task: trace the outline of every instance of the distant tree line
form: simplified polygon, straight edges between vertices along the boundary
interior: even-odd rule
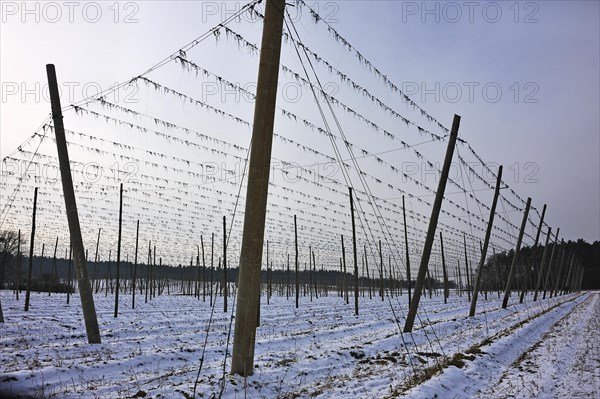
[[[541,289],[547,284],[553,287],[564,282],[572,259],[574,265],[583,269],[581,280],[581,289],[600,289],[600,241],[589,243],[582,239],[557,243],[552,260],[551,256],[554,244],[548,244],[543,272],[544,272]],[[522,247],[519,254],[519,265],[516,276],[517,285],[522,288],[535,289],[536,280],[545,248],[542,244],[535,247]],[[484,268],[484,278],[490,285],[502,287],[506,279],[515,252],[511,250],[497,253],[487,258]],[[548,271],[551,275],[546,279]]]
[[[566,279],[566,271],[571,258],[583,269],[581,289],[600,289],[600,240],[591,244],[582,239],[575,241],[559,242],[556,246],[551,267],[549,265],[553,244],[549,244],[545,262],[545,273],[551,273],[547,283],[554,287],[559,279]],[[32,291],[73,292],[74,266],[69,267],[68,254],[61,254],[60,258],[33,256]],[[214,267],[201,266],[194,262],[190,265],[180,265],[174,266],[158,264],[151,266],[161,279],[188,283],[182,290],[188,291],[192,289],[197,292],[197,281],[227,282],[233,283],[238,280],[238,267],[229,267],[225,276],[219,260]],[[24,289],[26,269],[30,259],[22,253],[18,256],[18,241],[17,232],[3,230],[0,234],[0,289]],[[327,270],[313,266],[308,268],[304,265],[299,268],[298,279],[309,291],[311,286],[318,291],[338,290],[345,296],[351,285],[352,274],[336,270]],[[511,250],[497,253],[487,258],[483,272],[482,290],[502,290],[515,252]],[[545,246],[538,245],[537,247],[523,247],[520,252],[516,280],[518,288],[535,289],[536,279]],[[384,286],[386,290],[399,291],[408,287],[408,282],[398,276],[393,276],[386,272],[382,279],[377,276],[359,277],[359,286],[370,296],[377,295],[376,290]],[[87,266],[94,290],[98,293],[100,281],[110,282],[114,277],[115,269],[115,261],[104,260],[97,262],[90,260]],[[294,270],[287,270],[284,265],[283,269],[262,268],[262,281],[266,286],[266,290],[271,292],[273,284],[287,287],[294,284],[295,276]],[[432,290],[443,289],[444,283],[439,276],[427,277],[425,288]],[[122,279],[133,279],[133,262],[122,261]],[[137,278],[143,280],[147,278],[147,268],[145,262],[139,262]],[[448,289],[472,287],[472,281],[463,286],[448,278]],[[27,244],[21,235],[21,249],[25,248]],[[565,270],[560,274],[561,261]],[[287,293],[288,288],[279,288]],[[541,288],[547,284],[545,278]],[[414,286],[414,280],[409,286]]]

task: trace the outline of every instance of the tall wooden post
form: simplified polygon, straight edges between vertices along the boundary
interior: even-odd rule
[[[396,282],[394,270],[393,270],[391,262],[391,256],[392,255],[388,254],[388,258],[389,276],[389,283],[390,295],[393,299],[395,288],[396,290]],[[400,289],[400,293],[401,295],[401,291]]]
[[[136,287],[137,269],[138,246],[139,242],[139,220],[137,220],[136,231],[136,242],[135,246],[134,265],[133,273],[132,288],[132,309],[135,309],[135,291]]]
[[[537,231],[536,235],[535,242],[534,246],[538,246],[536,245],[538,244],[541,231],[544,220],[545,215],[547,207],[547,204],[544,204],[540,220]]]
[[[414,293],[404,326],[404,332],[408,333],[412,331],[422,293],[424,281],[428,268],[429,260],[437,226],[438,219],[441,208],[445,190],[460,124],[460,116],[455,115],[453,121],[444,162],[440,179],[437,189],[427,233],[417,277]]]
[[[149,302],[148,301],[149,292],[150,280],[150,269],[152,261],[152,251],[151,240],[149,240],[148,253],[147,263],[146,268],[146,274],[145,295],[145,303]]]
[[[224,311],[226,314],[228,307],[228,289],[227,266],[227,251],[226,253],[227,245],[226,219],[226,216],[223,216],[223,271],[224,269],[223,283],[224,291],[223,289],[224,299]],[[257,297],[261,294],[259,290]]]
[[[31,283],[33,264],[34,243],[36,224],[36,216],[37,200],[38,188],[36,187],[34,191],[33,213],[32,218],[32,225],[30,245],[29,260],[28,269],[27,286],[24,311],[28,312],[29,308]]]
[[[280,57],[285,0],[267,0],[265,10],[254,117],[254,121],[249,166],[249,176],[246,199],[244,226],[240,259],[239,281],[231,372],[245,376],[252,375],[254,367],[254,353],[257,317],[260,304],[259,300],[264,233],[275,110]]]
[[[365,267],[368,287],[369,294],[369,298],[371,301],[372,297],[372,287],[371,280],[369,275],[369,271],[368,260],[366,249],[366,245],[364,245],[363,250]]]
[[[581,262],[577,261],[570,279],[568,282],[568,286],[565,291],[565,293],[572,293],[575,291],[575,287],[578,274],[579,274],[580,263]]]
[[[118,305],[120,285],[120,263],[121,249],[122,227],[122,221],[123,199],[123,183],[120,183],[120,203],[119,208],[118,231],[118,245],[117,250],[116,273],[116,285],[115,298],[114,317],[116,318],[118,315]]]
[[[354,275],[355,303],[355,315],[357,316],[359,315],[359,311],[358,296],[359,292],[358,281],[359,281],[358,276],[357,249],[356,242],[356,231],[354,215],[354,207],[353,196],[352,191],[353,191],[351,187],[349,187],[349,192],[351,213],[352,229],[353,242],[354,264]]]
[[[342,263],[343,267],[342,282],[342,293],[343,297],[345,300],[346,304],[349,304],[349,300],[347,275],[346,260],[345,251],[344,238],[342,233],[341,237],[342,253]]]
[[[562,294],[564,295],[567,291],[567,289],[570,285],[571,274],[572,272],[575,260],[575,254],[573,253],[570,264],[567,274],[566,278],[563,283],[562,290]]]
[[[307,275],[307,290],[310,298],[310,302],[312,302],[313,294],[313,285],[314,287],[313,281],[314,277],[313,276],[312,255],[312,250],[311,246],[309,246],[308,257],[308,266],[307,266],[305,261],[305,272],[307,272],[306,277]]]
[[[506,287],[503,300],[502,308],[506,308],[508,303],[509,298],[511,289],[511,284],[514,277],[515,272],[522,240],[525,228],[527,223],[527,219],[530,207],[531,202],[531,198],[528,197],[524,214],[518,237],[514,254],[511,267],[507,281]]]
[[[462,275],[460,269],[460,261],[457,257],[457,265],[458,281],[458,285],[457,285],[459,296],[461,297],[463,296],[463,292],[462,285],[463,287],[462,280]]]
[[[200,264],[200,245],[196,244],[197,249],[196,258],[196,269],[193,268],[193,255],[192,258],[192,263],[190,266],[190,292],[191,290],[191,280],[194,280],[194,294],[193,294],[195,298],[200,299],[200,277],[201,273]],[[194,279],[194,270],[196,271],[195,275],[196,278]],[[201,236],[201,245],[202,243],[202,234]]]
[[[73,250],[72,243],[69,247],[68,264],[68,275],[67,296],[67,304],[70,304],[70,295],[72,288],[72,258]],[[109,256],[109,266],[110,264],[110,254]],[[108,280],[107,282],[107,290],[108,288]]]
[[[560,228],[557,228],[551,253],[549,261],[548,269],[544,283],[544,290],[542,299],[545,299],[546,297],[547,290],[549,286],[549,280],[551,276],[552,269],[555,251],[556,247],[557,247]]]
[[[77,208],[72,179],[65,135],[57,81],[54,65],[48,64],[46,68],[47,72],[56,140],[67,216],[70,234],[70,240],[73,246],[75,265],[87,337],[90,344],[101,343],[101,340],[91,285],[89,280]]]
[[[447,299],[449,295],[448,278],[446,269],[445,258],[442,233],[440,230],[440,241],[441,257],[442,261],[443,277],[444,297],[444,301],[445,305],[447,303]]]
[[[290,288],[291,279],[290,274],[290,268],[289,257],[289,253],[287,253],[287,264],[286,283],[286,300],[289,300]]]
[[[271,272],[269,262],[269,242],[267,239],[266,244],[266,255],[267,275],[267,305],[271,304],[270,303],[270,298],[271,294],[270,289],[270,276]]]
[[[295,246],[295,290],[296,310],[299,306],[299,260],[298,245],[297,224],[296,215],[294,215],[294,224]]]
[[[568,261],[566,258],[567,251],[567,247],[566,247],[563,239],[561,239],[561,255],[556,274],[556,278],[553,291],[552,289],[550,293],[550,299],[551,297],[556,296],[561,279],[561,276],[565,265]]]
[[[94,277],[94,282],[92,285],[91,283],[92,289],[95,283],[96,286],[96,293],[97,293],[99,289],[98,268],[98,257],[99,245],[101,230],[99,227],[98,231],[97,242],[95,252],[94,268],[94,272],[93,279]]]
[[[22,265],[21,242],[21,231],[19,228],[18,233],[18,243],[17,250],[16,269],[17,267],[16,274],[16,289],[15,293],[16,295],[16,300],[19,301],[19,294],[21,290],[21,273]]]
[[[534,289],[535,290],[534,295],[533,302],[537,301],[539,291],[543,276],[545,261],[548,249],[549,243],[550,238],[552,233],[552,228],[548,227],[546,239],[543,252],[542,257],[539,268],[536,283]]]
[[[544,204],[541,216],[536,235],[534,244],[531,251],[531,257],[534,254],[538,244],[540,235],[544,220],[545,212],[546,212],[547,204]],[[529,283],[531,272],[528,267],[527,269],[526,278],[520,296],[520,303],[523,303],[525,295],[527,292],[527,284]]]
[[[426,279],[427,283],[427,287],[429,294],[429,298],[432,299],[432,280],[430,275],[430,271],[431,270],[427,269]]]
[[[483,269],[484,265],[492,229],[494,217],[495,217],[495,211],[499,194],[501,182],[503,166],[500,164],[498,171],[497,180],[489,218],[480,259],[478,267],[470,309],[469,317],[473,317],[475,314],[477,300],[481,282],[481,277],[483,273]]]
[[[51,281],[55,283],[55,285],[58,281],[57,272],[57,264],[56,266],[57,259],[56,259],[58,243],[58,237],[57,235],[55,242],[55,246],[53,256],[51,277]],[[48,291],[48,295],[49,297],[52,290],[52,287],[49,287]]]
[[[466,288],[469,302],[470,300],[471,302],[471,291],[470,282],[469,263],[467,250],[466,237],[466,233],[463,233],[464,245],[465,266],[466,280]]]
[[[402,206],[404,225],[405,250],[406,256],[406,267],[407,271],[408,289],[408,303],[410,308],[411,300],[411,274],[410,263],[409,252],[407,232],[406,216],[405,205],[405,198],[403,194],[402,199]]]
[[[42,243],[42,247],[40,263],[40,268],[38,278],[38,287],[37,291],[39,295],[40,293],[41,286],[43,271],[43,266],[45,247],[45,243]]]
[[[201,238],[202,258],[202,277],[203,281],[202,286],[203,293],[202,294],[203,302],[205,302],[206,296],[206,267],[205,254],[205,250],[203,242],[203,237],[201,234]],[[198,298],[199,300],[199,295]]]
[[[384,301],[384,280],[383,265],[383,261],[381,244],[381,240],[379,240],[379,245],[380,265],[380,296],[382,301]]]
[[[211,233],[211,254],[210,275],[210,285],[209,300],[209,304],[212,308],[213,302],[213,279],[214,259],[214,233],[215,232]]]
[[[312,250],[312,254],[313,274],[313,280],[315,295],[315,299],[318,299],[318,292],[317,273],[315,256],[315,252],[313,251]]]

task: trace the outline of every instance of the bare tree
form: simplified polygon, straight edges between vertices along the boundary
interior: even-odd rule
[[[0,232],[0,289],[4,288],[5,280],[5,276],[9,265],[13,257],[15,257],[18,247],[18,236],[17,232],[10,230],[4,230]]]

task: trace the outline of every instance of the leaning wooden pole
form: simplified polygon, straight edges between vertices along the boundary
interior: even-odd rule
[[[537,231],[535,241],[534,247],[537,246],[541,232],[544,221],[544,219],[547,207],[547,204],[544,204],[541,215],[540,220]]]
[[[26,313],[29,309],[30,297],[31,283],[33,264],[34,242],[35,237],[36,221],[37,197],[38,192],[38,188],[35,186],[34,195],[33,210],[31,235],[30,246],[29,259],[28,270],[27,285],[24,310]]]
[[[16,261],[16,291],[15,289],[16,300],[19,301],[19,295],[21,288],[21,273],[22,265],[21,242],[21,231],[19,228],[18,233],[17,258]]]
[[[71,173],[59,95],[58,87],[54,65],[48,64],[46,68],[48,78],[56,142],[60,167],[62,184],[70,235],[70,240],[73,246],[75,265],[87,337],[90,344],[101,343],[101,339],[99,329],[94,302],[92,288],[89,280],[76,202]]]
[[[561,248],[562,248],[560,260],[556,274],[556,278],[555,282],[554,287],[550,294],[550,298],[557,295],[557,292],[560,285],[561,279],[562,274],[565,267],[568,262],[567,252],[568,248],[565,245],[564,240],[561,240]]]
[[[560,229],[561,228],[557,228],[557,231],[556,231],[551,253],[550,258],[548,264],[548,270],[546,274],[546,277],[544,281],[544,290],[542,299],[545,299],[546,297],[547,290],[549,286],[550,276],[551,278],[552,267],[554,259],[555,250],[558,244],[558,240]]]
[[[97,241],[96,245],[94,263],[93,280],[94,281],[90,283],[93,289],[94,285],[98,286],[98,257],[99,245],[101,230],[99,227],[98,232]],[[97,287],[96,292],[98,289]]]
[[[203,237],[202,234],[200,238],[201,238],[202,258],[202,277],[203,281],[202,286],[203,293],[202,294],[203,302],[205,302],[206,298],[206,267],[205,250],[203,241]],[[198,294],[198,298],[199,300],[199,296]]]
[[[56,238],[54,251],[53,254],[52,268],[51,277],[51,281],[55,283],[55,285],[58,281],[57,271],[57,267],[56,262],[57,262],[56,255],[57,257],[58,239],[58,235]],[[52,287],[49,287],[48,291],[48,295],[49,297],[52,290]]]
[[[484,265],[494,220],[496,207],[500,189],[503,166],[500,164],[498,171],[497,180],[489,218],[480,259],[477,271],[471,304],[469,316],[474,317],[476,310],[476,305],[481,282],[481,277],[483,273],[483,267]]]
[[[299,259],[298,246],[297,223],[297,219],[295,214],[294,217],[294,226],[295,248],[295,299],[296,309],[300,308],[299,307]]]
[[[260,300],[259,296],[260,290],[262,257],[273,132],[281,47],[285,0],[266,0],[255,107],[245,211],[239,274],[239,286],[237,301],[231,372],[245,376],[253,375],[255,339]]]
[[[524,214],[518,237],[514,254],[506,285],[503,301],[502,308],[506,308],[507,306],[511,290],[511,284],[514,277],[515,272],[522,240],[527,221],[529,211],[531,202],[531,198],[528,197]]]
[[[224,276],[223,277],[223,286],[224,288],[223,292],[224,302],[224,313],[227,313],[228,309],[228,289],[227,266],[227,241],[226,220],[226,216],[223,216],[223,272]]]
[[[72,243],[69,247],[68,262],[68,273],[67,282],[68,280],[67,287],[67,304],[71,303],[70,302],[70,295],[72,288],[72,253],[73,255]],[[110,270],[110,251],[109,253],[109,272]],[[108,281],[106,282],[107,286],[107,291],[108,289]]]
[[[469,303],[471,300],[471,287],[470,285],[471,281],[471,277],[469,271],[469,262],[467,250],[466,237],[466,233],[463,233],[464,250],[465,262],[466,283],[466,287]]]
[[[429,260],[437,226],[438,219],[441,208],[452,159],[460,125],[460,116],[456,115],[454,117],[440,180],[438,186],[430,220],[417,277],[414,292],[405,323],[404,330],[405,333],[411,333],[413,327],[423,289],[425,277],[427,273]]]
[[[569,282],[571,278],[571,276],[575,261],[575,254],[573,254],[571,258],[570,266],[569,267],[566,278],[563,283],[562,290],[562,295],[564,295],[566,293],[567,289],[569,286]]]
[[[356,231],[354,215],[354,207],[353,196],[352,191],[353,191],[351,187],[349,187],[350,207],[351,211],[352,231],[353,243],[354,265],[354,275],[355,305],[355,315],[358,316],[359,314],[359,306],[358,301],[359,289],[358,284],[359,280],[358,275],[357,250],[356,239]]]
[[[135,309],[135,291],[136,287],[137,271],[138,248],[139,242],[139,220],[137,220],[136,229],[136,241],[135,245],[134,266],[133,272],[132,287],[132,309]]]
[[[531,257],[536,252],[534,252],[537,248],[542,227],[544,222],[544,218],[548,204],[544,204],[540,219],[533,247],[532,246]],[[521,291],[520,298],[520,303],[523,303],[525,296],[527,292],[527,285],[529,282],[530,272],[531,273],[527,267],[526,280]]]
[[[534,289],[535,291],[533,301],[537,301],[540,286],[542,281],[546,256],[548,251],[549,242],[552,232],[552,228],[548,227],[546,239],[541,260],[538,272],[536,283]]]
[[[346,263],[346,258],[345,251],[344,238],[342,233],[341,237],[342,259],[343,270],[342,273],[342,294],[344,301],[345,299],[346,304],[349,304],[348,284],[346,270],[347,272]]]
[[[406,217],[405,204],[405,198],[403,194],[402,199],[402,206],[404,226],[405,250],[406,258],[406,262],[408,290],[408,303],[410,308],[411,300],[411,275],[410,264],[409,251],[407,231]]]
[[[120,203],[119,208],[118,231],[118,244],[117,249],[116,272],[116,286],[115,295],[114,318],[118,317],[118,307],[120,284],[120,265],[121,249],[122,227],[122,221],[123,199],[123,183],[120,183]]]
[[[442,233],[441,230],[439,234],[440,236],[440,242],[441,258],[442,262],[443,280],[443,290],[444,302],[446,305],[449,294],[449,289],[447,272],[446,267],[444,250]]]
[[[380,296],[382,301],[384,301],[384,279],[383,264],[383,260],[381,244],[381,240],[379,240],[379,247],[380,267]]]

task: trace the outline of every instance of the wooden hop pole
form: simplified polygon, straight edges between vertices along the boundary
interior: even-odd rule
[[[541,261],[536,282],[534,289],[535,291],[533,301],[537,301],[539,290],[543,276],[544,266],[550,239],[552,232],[552,228],[548,226],[547,234]]]
[[[51,274],[53,283],[58,281],[57,272],[57,264],[56,266],[57,259],[56,259],[58,244],[58,235],[56,238],[54,251],[53,255],[52,270]],[[49,287],[48,291],[48,295],[49,297],[52,290],[51,287]]]
[[[542,212],[535,239],[533,247],[531,253],[533,257],[534,252],[537,248],[541,231],[544,221],[544,217],[546,212],[547,204],[544,204]],[[523,303],[525,295],[527,292],[527,287],[531,273],[528,267],[527,268],[525,276],[526,281],[523,285],[520,296],[520,303]]]
[[[471,299],[470,282],[469,263],[467,250],[466,237],[466,233],[463,233],[464,250],[465,260],[466,285],[468,300],[470,303]]]
[[[68,275],[67,296],[67,304],[70,304],[70,295],[72,287],[72,258],[73,250],[72,245],[69,246],[68,261]],[[110,263],[110,254],[109,256],[109,265]],[[108,280],[107,282],[107,290],[108,288]]]
[[[24,311],[27,312],[29,309],[30,297],[31,283],[33,263],[34,241],[35,236],[36,220],[37,198],[38,190],[37,186],[34,191],[34,199],[33,208],[32,225],[31,236],[29,258],[28,273],[27,282],[27,286]]]
[[[405,245],[406,261],[407,277],[408,283],[408,303],[410,308],[411,300],[411,276],[410,263],[409,252],[407,232],[406,216],[405,205],[405,199],[403,194],[402,199],[402,208],[403,212],[404,230]]]
[[[267,0],[265,10],[254,116],[253,132],[252,136],[242,244],[240,257],[239,282],[231,370],[233,374],[248,376],[253,374],[255,340],[260,301],[261,268],[271,155],[281,47],[285,0]]]
[[[440,246],[442,263],[443,275],[444,299],[444,303],[447,303],[447,301],[449,294],[448,279],[446,267],[444,250],[442,233],[440,230]]]
[[[381,240],[379,240],[379,247],[380,267],[380,296],[382,301],[384,301],[384,279],[383,264],[383,260],[381,244]]]
[[[481,257],[477,271],[472,299],[471,303],[469,316],[472,317],[475,315],[477,300],[481,282],[481,277],[483,273],[483,267],[484,265],[492,229],[495,212],[500,189],[503,168],[500,164],[498,171],[497,179],[494,196],[491,208],[483,246],[481,253]]]
[[[295,292],[296,308],[300,307],[299,306],[299,258],[298,247],[297,224],[297,219],[295,214],[294,216],[294,223],[295,245]]]
[[[16,274],[16,290],[15,292],[16,296],[16,300],[19,301],[19,295],[21,288],[20,289],[21,283],[21,271],[22,265],[21,244],[21,231],[19,228],[18,233],[18,240],[16,266],[17,267]]]
[[[358,293],[359,295],[358,280],[359,282],[358,275],[357,250],[356,241],[356,231],[354,215],[354,206],[352,190],[350,186],[349,190],[350,204],[351,211],[352,229],[353,240],[354,262],[354,277],[355,299],[355,315],[358,316],[359,314]]]
[[[120,203],[119,208],[118,231],[118,243],[117,250],[116,273],[116,287],[115,296],[114,317],[116,318],[118,315],[118,305],[120,285],[120,265],[121,249],[122,227],[122,221],[123,199],[123,183],[120,183]]]
[[[505,290],[503,301],[502,308],[506,308],[508,303],[508,299],[509,299],[512,280],[514,277],[515,272],[522,240],[527,221],[529,211],[531,202],[531,198],[528,198],[518,238],[509,274]]]
[[[343,234],[341,235],[342,255],[343,274],[342,283],[342,290],[346,304],[349,304],[349,300],[347,274],[346,262],[345,249]]]
[[[136,229],[136,242],[135,246],[134,265],[133,273],[132,288],[132,309],[135,309],[135,291],[136,287],[137,269],[138,248],[139,240],[139,220],[137,220]]]
[[[223,216],[223,271],[224,269],[223,283],[224,291],[223,289],[224,297],[224,313],[226,313],[228,308],[228,293],[227,288],[228,290],[227,267],[227,251],[226,253],[227,245],[227,241],[226,220],[226,216]]]
[[[438,219],[441,208],[454,150],[460,124],[460,116],[455,115],[453,121],[440,180],[438,186],[426,237],[413,296],[406,319],[404,329],[404,333],[411,333],[416,316],[418,307],[424,284],[425,277],[428,269],[429,260],[437,226]]]
[[[72,179],[65,135],[58,87],[54,65],[46,65],[54,126],[64,196],[71,241],[73,248],[79,290],[87,336],[89,344],[101,343],[101,340],[91,285],[89,280],[78,214]]]

